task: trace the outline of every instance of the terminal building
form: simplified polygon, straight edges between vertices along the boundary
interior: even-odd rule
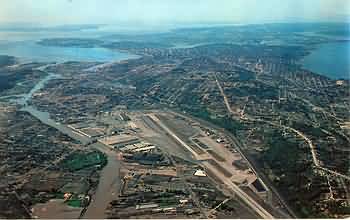
[[[122,148],[128,145],[132,145],[135,144],[140,143],[140,141],[139,139],[135,137],[130,135],[126,135],[122,134],[123,135],[116,135],[104,138],[99,140],[99,142],[100,142],[111,147],[111,148],[118,149]]]

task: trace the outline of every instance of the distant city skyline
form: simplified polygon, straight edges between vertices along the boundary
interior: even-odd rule
[[[322,22],[326,21],[339,22],[350,22],[350,4],[348,0],[265,0],[192,0],[194,1],[185,0],[82,0],[1,0],[0,15],[0,24],[11,23],[27,23],[44,25],[49,26],[55,25],[78,24],[99,24],[140,26],[170,26],[194,24],[215,24],[213,23],[232,24],[266,23],[275,22]]]

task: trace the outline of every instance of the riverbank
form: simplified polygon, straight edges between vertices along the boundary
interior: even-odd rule
[[[30,92],[16,99],[12,99],[11,102],[15,103],[22,106],[20,110],[28,113],[40,121],[44,124],[56,129],[63,134],[68,136],[86,146],[89,146],[90,149],[96,149],[106,154],[108,160],[107,164],[102,170],[100,174],[99,184],[98,185],[95,194],[93,195],[89,206],[82,210],[84,218],[106,218],[105,211],[111,201],[117,197],[120,185],[120,178],[119,174],[120,162],[117,156],[118,156],[116,152],[109,149],[105,146],[99,143],[91,144],[95,140],[77,133],[67,126],[51,119],[49,113],[36,109],[35,106],[29,105],[32,95],[43,88],[44,88],[45,84],[52,79],[60,77],[59,75],[50,72],[46,72],[47,76],[41,79]],[[45,67],[40,70],[45,72]]]

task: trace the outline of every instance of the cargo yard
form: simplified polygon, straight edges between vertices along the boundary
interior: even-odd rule
[[[198,213],[192,217],[214,216],[214,211],[208,212],[218,204],[204,207],[193,200],[191,192],[178,200],[194,201],[186,208],[179,203],[161,210],[161,205],[157,203],[146,202],[138,205],[132,203],[128,206],[128,199],[125,195],[129,185],[125,181],[133,179],[143,182],[141,172],[152,176],[146,178],[157,179],[158,175],[170,178],[165,182],[172,185],[171,178],[175,180],[175,184],[186,188],[187,181],[181,183],[183,169],[189,169],[193,176],[201,176],[211,181],[216,186],[215,191],[223,194],[223,201],[228,199],[235,203],[240,204],[253,210],[248,212],[247,216],[252,216],[272,217],[269,213],[276,206],[280,205],[277,200],[262,181],[258,177],[249,163],[239,152],[232,141],[222,133],[202,125],[198,122],[171,112],[147,111],[132,111],[119,110],[111,112],[106,112],[97,116],[95,121],[82,118],[67,126],[81,135],[86,135],[84,131],[88,128],[96,130],[96,125],[100,125],[102,135],[91,137],[98,143],[104,145],[118,154],[122,161],[120,173],[123,184],[120,189],[119,198],[112,202],[108,212],[110,216],[120,218],[137,216],[141,217],[149,212],[172,213],[180,217],[189,213]],[[150,190],[147,185],[143,186],[136,182],[140,193]],[[126,207],[122,209],[122,214],[115,216],[119,212],[121,207],[116,206],[121,199]],[[283,216],[283,212],[277,212],[273,214]],[[180,205],[182,208],[180,213],[176,211]],[[260,203],[254,201],[257,197]],[[106,118],[111,119],[106,123]],[[161,191],[170,190],[165,188]],[[174,162],[178,160],[183,163]],[[155,185],[152,189],[158,188]],[[188,167],[183,167],[186,163]]]

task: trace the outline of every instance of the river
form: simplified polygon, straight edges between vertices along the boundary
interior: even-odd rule
[[[50,118],[50,116],[48,112],[41,111],[37,109],[33,106],[28,104],[33,94],[40,90],[44,87],[46,83],[52,79],[59,78],[60,76],[56,74],[48,72],[47,72],[45,77],[44,77],[27,93],[10,100],[13,104],[14,103],[21,105],[23,107],[19,110],[24,111],[30,113],[31,115],[39,120],[43,123],[58,130],[62,133],[67,135],[76,140],[84,144],[88,144],[90,140],[86,137],[80,135],[76,133],[66,126],[57,122],[56,122]],[[48,68],[49,65],[44,66]],[[41,70],[45,70],[42,67]]]
[[[99,143],[97,143],[92,146],[94,147],[107,155],[108,162],[101,172],[98,186],[96,192],[92,197],[91,201],[86,211],[83,216],[83,218],[90,219],[98,219],[107,218],[105,211],[111,202],[118,197],[120,191],[121,185],[120,170],[121,162],[118,158],[117,153],[109,148]]]
[[[117,153],[100,143],[94,143],[88,147],[94,148],[106,154],[108,160],[107,165],[103,168],[101,172],[98,186],[94,195],[93,195],[90,203],[83,214],[83,218],[96,219],[101,219],[107,217],[105,213],[106,209],[110,203],[112,201],[117,198],[121,186],[120,177],[120,161]],[[92,139],[81,135],[75,132],[65,125],[55,121],[50,118],[50,114],[48,112],[40,111],[33,106],[28,104],[33,94],[42,89],[48,81],[52,79],[60,77],[60,76],[54,73],[46,72],[48,74],[40,80],[33,88],[30,92],[12,100],[9,100],[22,106],[21,110],[29,113],[43,123],[58,130],[62,133],[83,144],[87,145],[92,142]],[[45,68],[41,68],[42,71],[45,71]]]

